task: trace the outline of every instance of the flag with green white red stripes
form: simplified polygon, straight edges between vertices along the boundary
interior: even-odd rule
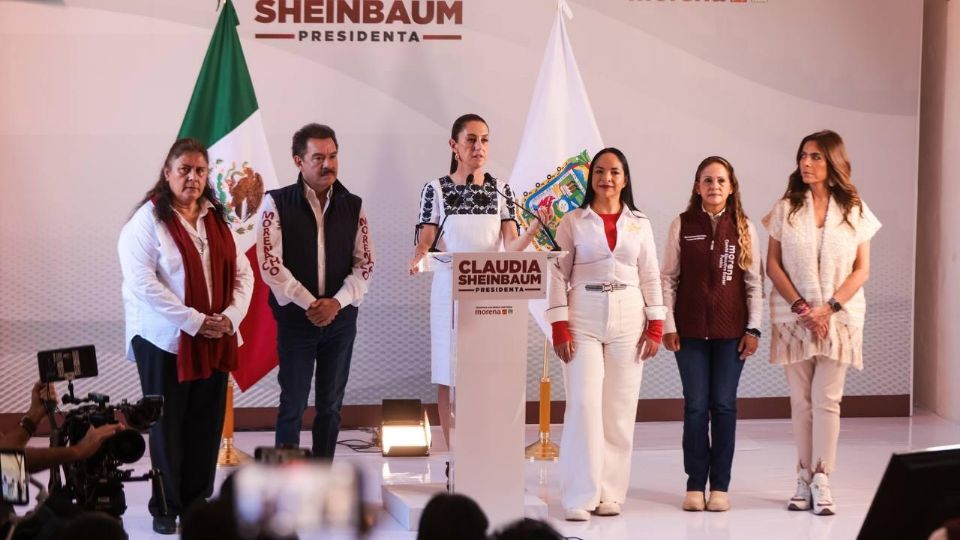
[[[255,287],[249,310],[239,329],[245,344],[240,348],[239,368],[233,375],[241,390],[246,390],[277,365],[276,338],[276,325],[267,302],[268,288],[261,278],[256,253],[255,230],[258,213],[265,191],[278,186],[252,81],[246,63],[237,29],[239,20],[232,2],[228,0],[223,5],[178,136],[197,138],[207,146],[210,159],[210,184],[228,211],[226,218],[232,229],[239,247],[247,254],[255,273]]]

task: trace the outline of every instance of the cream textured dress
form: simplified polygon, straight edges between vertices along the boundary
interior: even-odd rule
[[[761,221],[771,237],[781,242],[782,266],[797,290],[813,307],[824,304],[852,272],[859,245],[870,240],[882,225],[864,202],[860,209],[853,208],[848,217],[850,224],[843,221],[842,208],[830,196],[824,228],[817,228],[813,208],[812,194],[808,192],[803,206],[791,217],[789,200],[780,199]],[[800,324],[795,314],[791,313],[789,304],[774,287],[770,296],[772,332],[770,360],[771,364],[787,364],[807,360],[817,356],[824,356],[863,370],[862,345],[866,303],[863,289],[858,290],[839,313],[830,318],[830,325],[827,337],[820,340]]]

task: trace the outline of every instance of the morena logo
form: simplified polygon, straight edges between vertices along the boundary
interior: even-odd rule
[[[257,23],[276,25],[304,25],[291,32],[269,33],[255,33],[257,39],[285,39],[315,42],[369,42],[388,43],[392,42],[413,43],[435,40],[459,40],[463,38],[459,33],[424,33],[424,28],[436,25],[463,25],[463,4],[461,0],[258,0],[255,7],[257,13],[254,19]],[[382,25],[382,28],[368,28]]]
[[[477,306],[475,310],[474,314],[478,316],[501,316],[512,315],[514,311],[513,307],[505,306]]]

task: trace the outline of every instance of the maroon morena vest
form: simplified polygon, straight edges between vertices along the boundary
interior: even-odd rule
[[[716,225],[716,231],[712,229],[710,216],[700,208],[680,214],[680,273],[674,314],[679,336],[683,338],[716,339],[741,338],[744,334],[748,318],[744,274],[737,261],[741,252],[736,224],[729,211],[723,213]]]

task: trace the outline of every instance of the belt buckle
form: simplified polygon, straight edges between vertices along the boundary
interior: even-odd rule
[[[615,290],[614,288],[614,284],[610,283],[603,283],[602,286],[602,292],[607,293],[613,292]]]

